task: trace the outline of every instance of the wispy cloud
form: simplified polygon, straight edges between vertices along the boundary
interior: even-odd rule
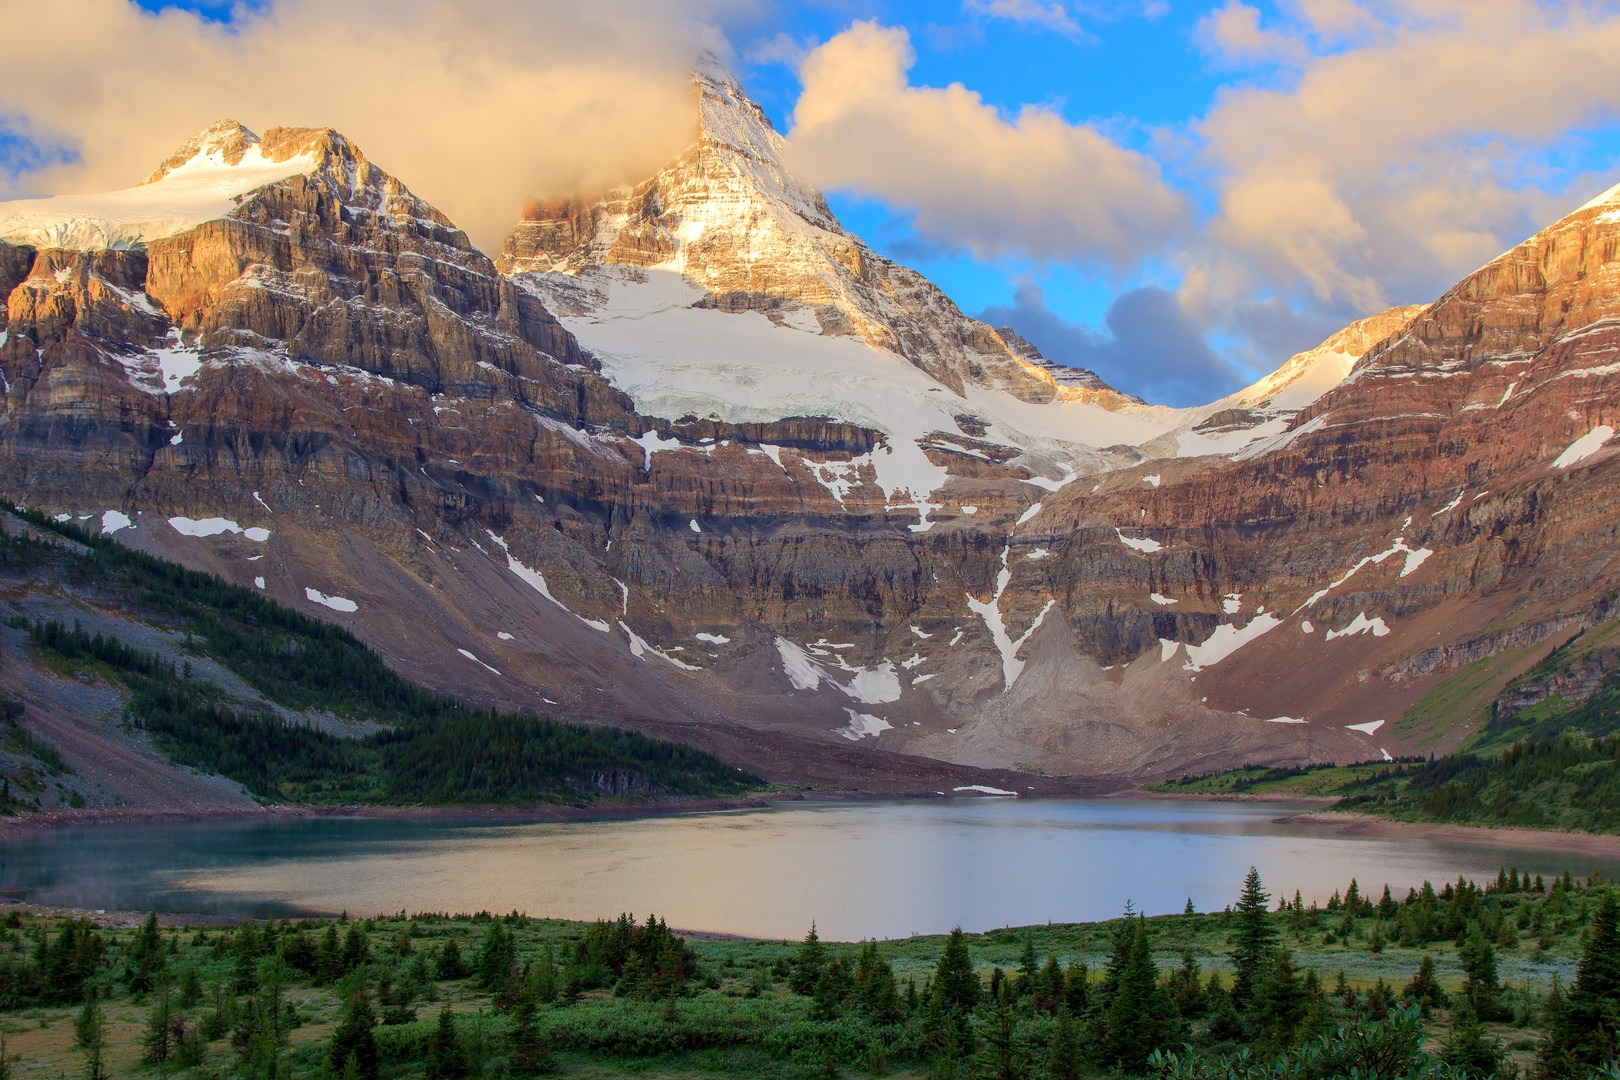
[[[967,13],[1045,27],[1069,35],[1077,36],[1083,33],[1082,27],[1074,19],[1065,5],[1054,0],[964,0],[963,9]]]

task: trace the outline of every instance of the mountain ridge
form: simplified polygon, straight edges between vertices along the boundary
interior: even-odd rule
[[[552,216],[526,210],[498,270],[458,229],[333,131],[272,129],[261,142],[302,149],[317,165],[251,190],[223,216],[127,250],[66,251],[0,244],[3,495],[100,523],[102,530],[343,624],[433,688],[460,688],[476,703],[622,723],[726,753],[769,778],[828,778],[861,765],[901,786],[912,761],[1066,776],[1160,776],[1224,764],[1358,760],[1456,740],[1400,721],[1451,669],[1410,664],[1433,650],[1480,640],[1505,681],[1555,627],[1620,586],[1611,407],[1617,225],[1600,203],[1561,220],[1430,304],[1363,319],[1228,399],[1189,411],[1143,406],[1111,390],[1066,386],[905,268],[883,265],[836,224],[797,217],[815,259],[761,249],[769,274],[741,267],[737,252],[783,237],[781,207],[741,183],[736,148],[713,135],[626,197]],[[773,133],[735,85],[709,76],[702,102],[770,148]],[[896,285],[894,307],[868,303],[860,288]]]

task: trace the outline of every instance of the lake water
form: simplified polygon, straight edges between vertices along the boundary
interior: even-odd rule
[[[494,825],[346,818],[87,826],[18,835],[0,843],[0,896],[36,903],[107,909],[269,915],[486,910],[575,919],[656,913],[678,928],[797,939],[814,920],[825,938],[885,937],[1114,917],[1128,900],[1149,914],[1181,911],[1189,896],[1201,912],[1234,902],[1249,865],[1257,866],[1269,890],[1323,902],[1355,877],[1374,898],[1386,882],[1400,895],[1423,880],[1492,879],[1503,864],[1549,875],[1569,869],[1620,877],[1620,861],[1453,843],[1349,837],[1278,820],[1310,808],[1283,804],[1175,801],[964,799],[917,802],[790,804],[760,810],[615,821]]]

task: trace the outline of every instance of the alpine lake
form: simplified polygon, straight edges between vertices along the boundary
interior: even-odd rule
[[[850,940],[1102,919],[1132,908],[1150,914],[1219,909],[1234,901],[1251,864],[1275,894],[1322,902],[1356,878],[1364,894],[1376,897],[1387,883],[1397,898],[1424,881],[1493,880],[1502,866],[1530,873],[1620,876],[1620,860],[1496,844],[1348,835],[1341,829],[1294,818],[1315,805],[1188,800],[962,798],[912,801],[777,804],[765,809],[597,821],[489,824],[454,818],[302,817],[85,825],[15,832],[0,839],[0,899],[86,909],[267,916],[491,911],[580,920],[654,914],[683,930],[796,940],[814,922],[825,939]]]

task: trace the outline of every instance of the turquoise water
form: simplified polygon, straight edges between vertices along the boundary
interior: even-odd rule
[[[913,802],[793,804],[760,810],[602,822],[487,824],[342,818],[88,826],[23,834],[0,841],[0,896],[35,903],[106,909],[269,915],[484,910],[576,919],[656,913],[678,928],[797,939],[814,920],[825,937],[842,940],[1092,919],[1113,917],[1128,900],[1147,913],[1180,912],[1189,896],[1200,911],[1234,902],[1248,866],[1257,866],[1269,890],[1322,901],[1355,877],[1374,897],[1386,882],[1400,895],[1423,880],[1492,879],[1500,865],[1536,872],[1620,875],[1620,862],[1467,844],[1352,837],[1281,820],[1308,807],[1279,804],[1180,801],[960,799]]]

